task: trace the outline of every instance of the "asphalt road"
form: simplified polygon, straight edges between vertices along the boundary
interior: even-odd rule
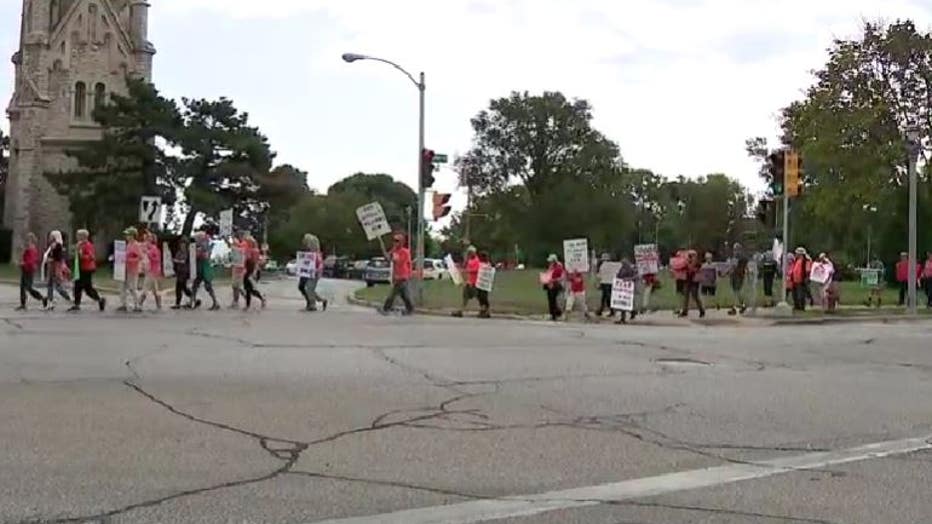
[[[932,434],[932,323],[801,327],[616,327],[418,317],[382,317],[371,311],[337,303],[324,313],[301,313],[291,280],[263,286],[273,300],[263,312],[166,312],[124,317],[116,314],[13,313],[16,289],[0,287],[0,522],[202,523],[522,523],[816,522],[915,523],[932,519],[932,450],[927,442]],[[326,283],[324,292],[337,299],[346,294],[351,283]]]

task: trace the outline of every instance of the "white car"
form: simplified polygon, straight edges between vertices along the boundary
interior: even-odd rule
[[[292,276],[297,276],[297,260],[292,260],[287,263],[285,267],[287,275]]]
[[[443,260],[437,259],[424,259],[424,280],[441,280],[449,278],[448,271]]]

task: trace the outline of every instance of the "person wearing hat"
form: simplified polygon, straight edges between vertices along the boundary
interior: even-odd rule
[[[328,301],[320,296],[317,292],[318,283],[323,273],[323,254],[321,251],[319,238],[315,234],[307,233],[302,240],[302,248],[304,251],[316,254],[314,271],[312,277],[301,277],[299,280],[298,288],[306,303],[305,311],[312,312],[316,312],[319,304],[321,304],[325,312],[328,306]]]
[[[808,286],[806,284],[810,267],[809,259],[806,250],[802,247],[796,248],[793,264],[791,268],[788,283],[792,291],[794,302],[794,309],[798,311],[805,311],[807,300],[807,290]]]
[[[405,304],[405,314],[410,315],[414,313],[415,309],[410,297],[408,286],[409,281],[412,275],[412,260],[410,251],[405,244],[405,235],[398,233],[393,236],[393,247],[386,255],[392,265],[393,288],[380,312],[387,315],[392,309],[395,301],[399,296]]]
[[[129,295],[133,296],[132,310],[139,313],[141,309],[139,302],[139,298],[138,289],[140,270],[144,254],[140,245],[137,240],[138,230],[134,227],[128,227],[122,232],[126,242],[125,275],[121,288],[120,296],[121,304],[117,311],[124,312],[130,311],[130,306],[128,302]]]
[[[549,266],[547,272],[543,275],[542,282],[547,295],[549,313],[552,321],[558,321],[563,313],[558,303],[558,299],[564,288],[563,283],[566,277],[566,270],[556,254],[550,254],[547,260]]]

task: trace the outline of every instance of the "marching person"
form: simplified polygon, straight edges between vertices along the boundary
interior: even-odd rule
[[[688,317],[690,300],[690,296],[694,299],[700,312],[700,318],[704,318],[706,314],[699,293],[698,275],[701,268],[701,264],[698,254],[695,250],[690,250],[686,252],[686,263],[683,272],[684,280],[684,296],[683,307],[679,315],[682,319]]]
[[[563,313],[560,308],[558,303],[558,299],[563,290],[563,283],[566,273],[563,265],[556,254],[551,254],[547,259],[549,266],[543,283],[547,296],[549,311],[552,321],[558,321]]]
[[[779,264],[774,258],[772,253],[768,252],[764,254],[764,259],[762,265],[761,272],[763,283],[763,292],[769,306],[774,306],[774,284],[777,273],[779,269]]]
[[[245,264],[245,254],[247,250],[247,246],[244,240],[242,231],[237,230],[233,238],[228,241],[228,245],[231,251],[231,273],[232,303],[229,309],[238,309],[240,297],[244,295],[244,287],[246,271]]]
[[[191,274],[189,251],[189,242],[187,238],[181,237],[178,242],[178,247],[173,258],[173,265],[176,279],[175,284],[175,303],[170,309],[177,310],[182,309],[182,297],[188,297],[188,304],[184,307],[195,308],[192,292],[187,285]]]
[[[915,273],[911,272],[909,266],[909,257],[908,253],[904,252],[900,254],[900,260],[896,265],[896,278],[899,285],[899,306],[905,306],[908,292],[909,278],[916,278],[918,281],[924,271],[922,265],[918,263],[915,269]]]
[[[932,308],[932,250],[927,253],[927,259],[924,265],[923,274],[923,280],[925,291],[927,295],[927,308]]]
[[[244,285],[245,310],[249,310],[251,306],[252,297],[258,298],[261,302],[262,309],[265,309],[267,304],[265,297],[260,293],[256,287],[256,278],[259,271],[261,260],[263,256],[254,237],[247,233],[244,238],[246,247]]]
[[[39,253],[36,243],[36,236],[32,233],[27,233],[25,240],[25,246],[23,250],[19,264],[21,273],[20,286],[20,306],[15,310],[22,311],[27,311],[27,295],[43,304],[43,308],[47,307],[47,299],[33,287],[34,283],[35,274],[39,267],[40,261]]]
[[[46,272],[45,278],[47,283],[47,308],[54,310],[54,293],[56,292],[64,299],[68,302],[72,301],[71,297],[64,286],[64,282],[69,279],[64,246],[61,232],[56,230],[49,233],[48,247],[43,257],[43,267]]]
[[[669,265],[672,275],[675,281],[675,291],[678,296],[686,296],[687,282],[687,268],[688,262],[686,250],[679,250],[671,257]],[[679,315],[682,311],[675,310],[674,314]]]
[[[481,264],[477,251],[475,246],[469,245],[466,251],[464,266],[465,281],[463,286],[461,308],[452,315],[459,318],[463,317],[465,309],[470,301],[474,298],[478,298],[478,291],[476,287]]]
[[[90,238],[89,230],[81,229],[76,232],[77,245],[76,246],[76,255],[79,259],[79,274],[74,286],[74,304],[70,310],[76,312],[81,310],[82,295],[86,293],[87,296],[98,304],[99,311],[104,311],[106,307],[106,300],[100,296],[98,292],[93,285],[93,276],[96,271],[96,250]]]
[[[162,263],[161,252],[157,236],[152,232],[144,233],[144,241],[140,244],[143,252],[146,257],[143,266],[144,271],[143,284],[143,291],[139,301],[140,308],[142,308],[150,291],[153,293],[157,310],[162,310],[162,305],[159,282],[162,276]]]
[[[404,303],[406,316],[414,313],[415,309],[410,297],[408,286],[412,273],[412,262],[410,250],[405,245],[405,236],[399,232],[393,236],[393,248],[385,255],[392,263],[392,271],[393,287],[380,312],[384,314],[389,314],[393,308],[395,300],[400,297]]]
[[[609,311],[609,318],[614,318],[615,312],[611,307],[611,298],[613,283],[601,280],[601,274],[602,266],[606,263],[611,262],[611,257],[608,253],[604,253],[601,257],[598,266],[597,271],[600,275],[600,280],[599,287],[601,296],[600,297],[600,306],[596,314],[597,317],[602,317],[604,312]]]
[[[298,289],[306,301],[306,311],[311,312],[317,311],[317,304],[320,303],[325,312],[328,306],[328,301],[320,296],[317,292],[317,287],[323,271],[323,255],[320,248],[320,242],[317,236],[308,233],[303,236],[302,246],[305,251],[316,253],[315,270],[313,278],[303,277],[299,279]]]
[[[797,311],[805,311],[808,297],[807,296],[808,290],[807,281],[810,270],[811,269],[808,256],[805,248],[800,247],[796,249],[794,260],[790,268],[788,283],[792,291],[794,302],[794,309]]]
[[[837,269],[827,253],[821,253],[819,257],[819,263],[823,265],[828,273],[828,280],[822,287],[821,294],[821,298],[823,309],[828,312],[835,312],[840,299],[840,273]]]
[[[480,306],[479,318],[486,319],[491,318],[490,309],[490,300],[488,291],[477,288],[477,296]],[[484,252],[480,252],[478,256],[480,267],[480,271],[485,267],[492,267],[491,259],[488,253]],[[477,271],[477,283],[478,281],[478,275],[479,271]]]
[[[734,243],[732,251],[732,258],[729,265],[729,269],[730,283],[733,294],[733,304],[728,313],[731,317],[739,314],[744,315],[747,309],[747,303],[744,290],[748,274],[749,259],[740,243]]]
[[[583,273],[578,271],[572,271],[569,275],[568,279],[569,281],[570,291],[566,296],[566,301],[564,313],[566,321],[569,321],[571,315],[578,305],[584,314],[584,317],[587,321],[591,319],[587,302],[585,277]]]
[[[144,260],[147,256],[143,249],[141,244],[137,241],[138,231],[135,227],[129,227],[123,232],[126,243],[125,277],[121,287],[121,291],[120,295],[121,305],[117,311],[122,312],[127,312],[131,310],[128,301],[130,295],[133,301],[132,306],[132,311],[137,312],[142,311],[139,301],[139,294],[138,289],[140,270]]]
[[[212,242],[210,237],[206,231],[200,230],[195,235],[196,260],[195,277],[192,291],[193,307],[198,309],[200,302],[197,298],[198,290],[202,284],[212,300],[212,304],[209,310],[216,311],[220,309],[212,283],[213,279],[213,268],[210,258],[212,250]]]
[[[705,259],[700,269],[699,275],[700,293],[701,297],[715,297],[717,292],[717,282],[719,274],[718,266],[714,262],[714,258],[712,253],[706,252],[704,257]]]
[[[622,258],[621,266],[616,276],[617,279],[636,282],[638,274],[636,266],[627,258]],[[616,324],[627,324],[628,311],[620,310],[620,317]],[[630,318],[633,322],[637,315],[637,308],[635,303],[635,308],[630,313]]]

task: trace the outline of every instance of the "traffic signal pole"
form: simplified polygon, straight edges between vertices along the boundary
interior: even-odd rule
[[[425,250],[425,221],[424,214],[426,189],[423,182],[424,164],[423,152],[425,148],[425,94],[426,88],[425,75],[422,71],[419,76],[419,136],[418,159],[418,198],[416,214],[417,224],[416,276],[414,280],[416,288],[415,293],[417,304],[423,306],[423,277]]]
[[[782,259],[783,283],[782,300],[778,305],[778,309],[787,310],[790,308],[788,301],[788,294],[789,290],[787,285],[787,281],[790,243],[789,242],[789,205],[790,201],[789,197],[789,193],[784,186],[783,203],[783,230],[782,241],[784,246]]]

